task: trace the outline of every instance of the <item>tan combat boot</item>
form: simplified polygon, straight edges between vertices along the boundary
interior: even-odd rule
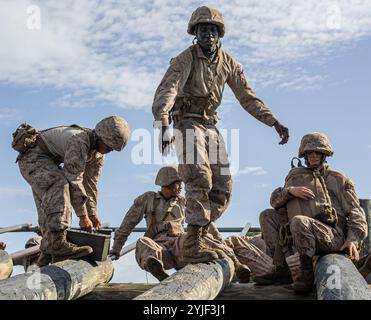
[[[312,291],[314,286],[314,273],[313,269],[312,258],[306,255],[300,255],[300,261],[301,271],[300,275],[293,284],[293,288],[295,292],[295,293],[302,294],[306,294]]]
[[[235,258],[234,262],[235,268],[235,272],[237,280],[240,283],[249,283],[250,281],[250,279],[251,271],[247,265],[242,264],[238,261],[236,257]]]
[[[188,229],[185,238],[183,246],[183,255],[185,263],[196,263],[209,262],[213,260],[218,259],[218,254],[204,244],[202,233],[202,227],[197,225],[188,225]]]
[[[75,259],[83,257],[88,255],[94,251],[90,246],[78,246],[74,244],[67,241],[66,238],[66,234],[63,230],[59,232],[51,232],[51,249],[50,251],[52,255],[53,259],[53,263],[69,259]]]
[[[169,277],[169,276],[165,271],[163,268],[162,264],[155,258],[153,257],[149,257],[147,261],[147,268],[150,273],[157,279],[161,282],[162,281]]]
[[[259,276],[255,276],[254,279],[255,283],[259,285],[274,285],[287,284],[291,284],[293,281],[291,273],[288,266],[287,265],[278,266],[274,266],[272,271],[266,274]]]
[[[49,254],[42,252],[41,253],[36,262],[36,265],[41,268],[47,265],[52,262],[52,256]]]

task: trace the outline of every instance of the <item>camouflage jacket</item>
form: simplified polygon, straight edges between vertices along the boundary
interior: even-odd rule
[[[169,237],[180,236],[184,231],[183,225],[185,216],[184,211],[185,201],[183,197],[176,197],[166,200],[160,192],[152,192],[151,191],[143,194],[135,199],[134,203],[126,214],[120,226],[116,231],[114,237],[114,242],[113,249],[120,250],[135,227],[145,218],[148,232],[144,235],[158,242],[161,241],[166,241]]]
[[[60,162],[63,162],[63,170],[70,186],[70,192],[71,202],[77,216],[87,215],[92,216],[97,214],[97,184],[104,162],[104,156],[96,151],[94,147],[95,142],[90,138],[88,133],[79,128],[67,127],[58,127],[42,131],[41,136],[45,144],[52,155],[60,159]]]
[[[216,58],[211,62],[203,53],[198,44],[190,47],[170,61],[170,66],[164,76],[159,86],[156,91],[152,107],[152,111],[155,119],[155,127],[160,127],[159,123],[164,126],[168,126],[170,121],[169,116],[177,99],[185,97],[191,97],[202,98],[206,100],[207,108],[214,112],[221,102],[225,84],[227,83],[240,103],[243,108],[258,120],[269,126],[273,126],[276,120],[270,111],[256,95],[248,83],[243,72],[242,66],[237,62],[227,53],[223,49],[219,49]]]
[[[361,206],[353,182],[348,178],[342,174],[331,169],[326,164],[322,172],[332,203],[332,205],[335,209],[339,220],[339,226],[342,226],[343,231],[346,236],[346,241],[351,241],[359,243],[366,237],[368,232],[366,219],[364,211]],[[271,204],[273,208],[278,209],[284,208],[289,200],[293,199],[293,197],[289,192],[288,188],[285,187],[274,190],[271,196]]]

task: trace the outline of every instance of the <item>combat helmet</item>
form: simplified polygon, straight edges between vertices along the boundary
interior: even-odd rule
[[[177,181],[181,181],[177,168],[172,166],[168,166],[160,169],[157,174],[155,181],[155,184],[159,186],[168,186]]]
[[[127,144],[130,137],[130,128],[126,120],[118,116],[111,116],[102,120],[97,124],[95,128],[95,132],[100,139],[109,147],[117,151],[121,151]]]
[[[306,153],[312,151],[319,152],[325,155],[330,157],[332,156],[334,152],[329,140],[325,134],[317,132],[313,132],[315,133],[310,133],[305,135],[302,139],[299,150],[299,157],[301,158],[305,157]]]
[[[225,32],[225,26],[223,17],[221,13],[216,9],[210,7],[204,6],[200,7],[199,7],[193,12],[189,22],[187,32],[192,35],[195,35],[195,27],[197,24],[204,23],[209,23],[218,26],[219,32],[219,37],[221,38],[224,36]]]

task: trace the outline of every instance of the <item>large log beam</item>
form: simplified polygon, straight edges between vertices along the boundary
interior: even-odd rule
[[[6,279],[9,278],[12,273],[13,269],[13,264],[11,256],[5,251],[4,250],[0,250],[0,280]]]
[[[113,274],[113,265],[110,259],[103,262],[89,262],[81,260],[76,261],[72,260],[68,260],[44,267],[35,271],[21,274],[0,282],[0,300],[72,300],[77,299],[89,293],[98,285],[104,283],[109,282]]]
[[[317,294],[318,300],[371,300],[371,292],[366,281],[358,271],[350,259],[342,255],[336,254],[329,254],[320,258],[317,262],[315,268],[315,282],[317,290]]]
[[[216,298],[221,291],[231,283],[234,273],[234,266],[232,262],[229,258],[223,258],[210,263],[190,264],[173,274],[158,285],[135,298],[135,300],[212,300]]]

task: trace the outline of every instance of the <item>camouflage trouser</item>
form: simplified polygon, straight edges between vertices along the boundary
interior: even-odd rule
[[[207,225],[210,221],[214,221],[218,219],[226,209],[229,203],[232,187],[232,182],[226,150],[223,138],[215,126],[211,125],[204,125],[192,119],[188,118],[178,122],[175,127],[175,142],[178,160],[179,160],[179,173],[185,184],[186,198],[186,210],[185,208],[186,222],[189,224],[203,226]]]
[[[166,270],[174,268],[181,268],[185,266],[184,262],[182,260],[180,246],[181,237],[172,237],[165,241],[157,242],[147,237],[141,237],[137,242],[135,252],[136,260],[139,266],[144,270],[149,271],[147,267],[148,258],[152,257],[158,260],[162,264],[164,269]]]
[[[183,250],[182,249],[186,234],[184,234],[178,237],[169,237],[167,241],[156,241],[147,237],[143,237],[137,240],[135,255],[138,265],[144,270],[148,271],[147,264],[148,258],[152,257],[160,261],[164,268],[166,270],[174,268],[183,268],[186,264],[182,255]],[[224,241],[222,242],[214,238],[211,234],[207,234],[204,239],[206,245],[212,248],[221,250],[227,255],[234,254],[233,249],[228,246]]]
[[[262,231],[262,235],[267,247],[266,253],[273,258],[277,244],[279,243],[279,232],[281,227],[288,223],[287,216],[281,214],[276,210],[272,209],[268,209],[263,211],[260,215],[259,220]]]
[[[71,224],[71,210],[69,184],[62,170],[47,156],[43,152],[38,146],[29,150],[21,156],[18,162],[20,171],[23,177],[31,186],[38,214],[38,221],[42,235],[40,250],[45,253],[50,253],[51,249],[50,236],[50,232],[61,231],[66,230]]]
[[[236,236],[230,236],[224,241],[228,246],[233,249],[234,253],[239,261],[243,264],[248,266],[251,270],[253,276],[259,276],[267,273],[272,271],[273,265],[273,260],[268,255],[253,244],[249,242],[249,240],[244,237]]]
[[[312,257],[317,254],[329,253],[338,251],[344,243],[345,240],[343,232],[338,228],[333,228],[319,221],[309,217],[303,216],[295,216],[290,223],[290,228],[293,239],[294,245],[300,255],[305,255]]]

